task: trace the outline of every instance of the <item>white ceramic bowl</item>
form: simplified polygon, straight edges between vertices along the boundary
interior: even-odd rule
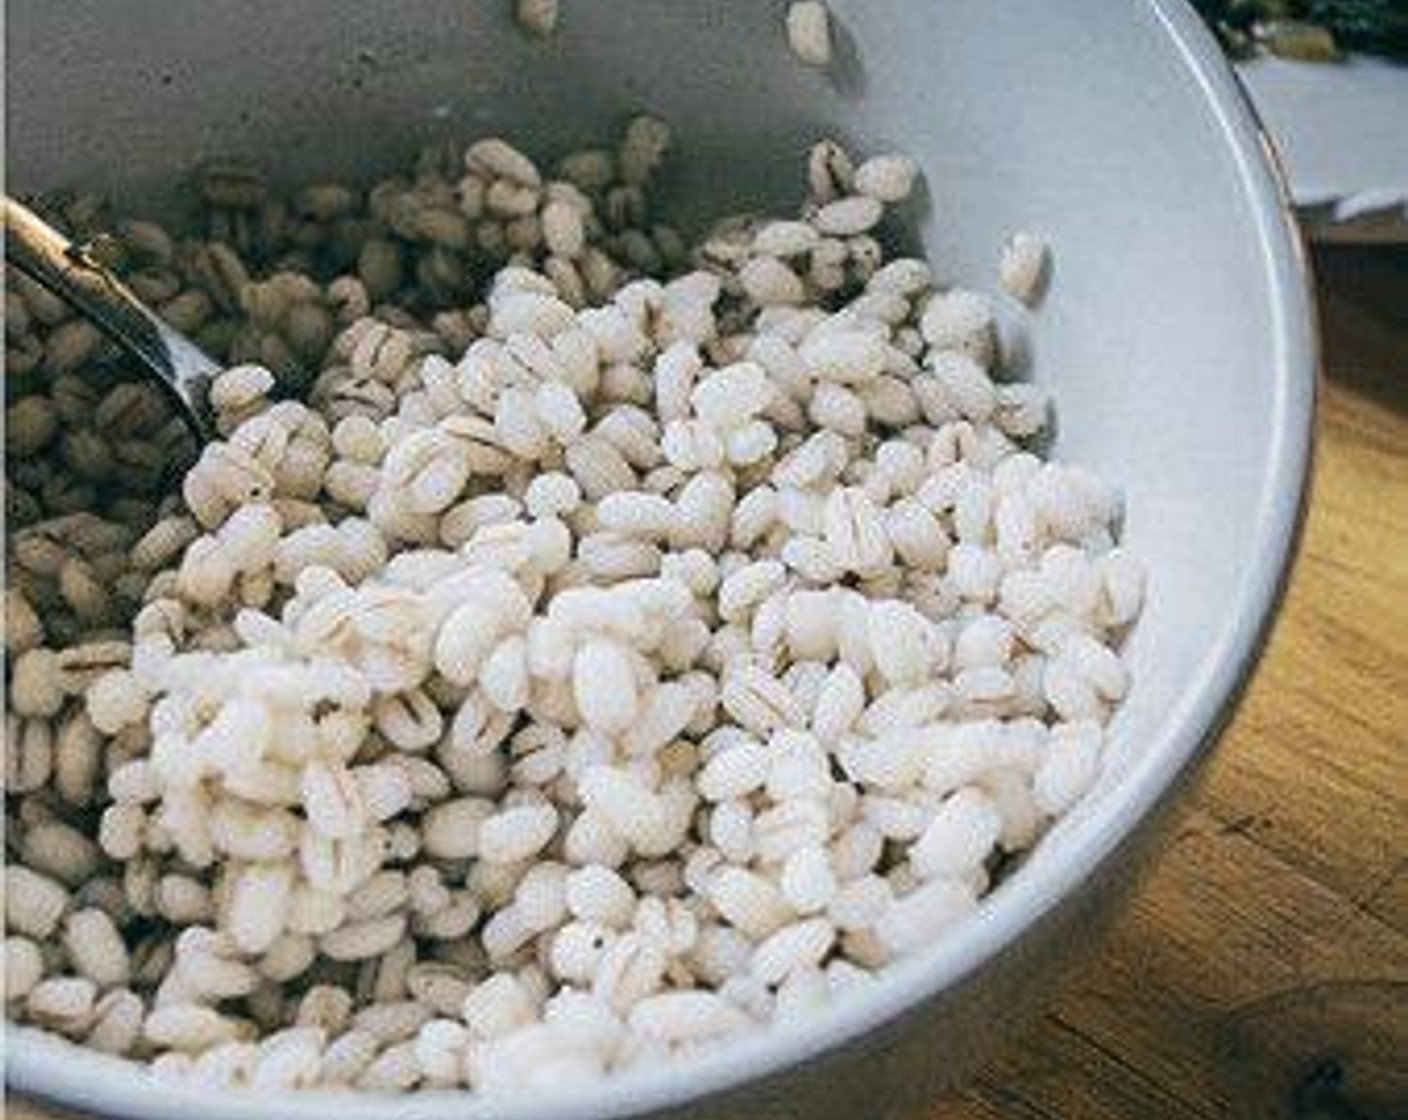
[[[928,180],[920,233],[940,276],[991,286],[999,240],[1014,227],[1041,230],[1055,247],[1053,288],[1037,315],[1008,327],[1059,402],[1058,455],[1094,465],[1126,490],[1128,543],[1152,571],[1148,606],[1128,648],[1136,684],[1118,719],[1102,789],[1060,826],[966,926],[832,1010],[683,1065],[633,1072],[585,1091],[497,1100],[420,1093],[394,1102],[354,1096],[213,1094],[154,1083],[136,1068],[22,1028],[9,1030],[6,1075],[11,1087],[103,1113],[150,1120],[253,1118],[531,1120],[618,1116],[879,1116],[907,1101],[922,1103],[971,1067],[1044,992],[1115,904],[1175,796],[1227,717],[1260,649],[1293,549],[1309,459],[1316,349],[1304,265],[1263,137],[1213,43],[1179,0],[1103,4],[1050,0],[834,0],[841,58],[827,75],[794,65],[781,36],[783,0],[567,0],[559,37],[530,43],[507,22],[504,3],[427,0],[392,7],[374,0],[192,0],[173,6],[133,0],[11,0],[9,17],[11,189],[106,184],[127,198],[179,203],[163,186],[211,153],[252,153],[283,179],[390,168],[430,137],[498,132],[535,138],[543,154],[601,136],[631,110],[650,109],[670,120],[681,143],[668,178],[680,210],[695,216],[800,196],[800,160],[811,139],[838,132],[863,150],[900,149],[918,159]]]

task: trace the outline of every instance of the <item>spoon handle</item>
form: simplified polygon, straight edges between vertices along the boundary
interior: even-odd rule
[[[66,301],[135,359],[164,386],[203,442],[213,437],[206,404],[206,386],[221,368],[192,342],[163,322],[121,281],[91,256],[82,245],[75,244],[20,202],[2,194],[6,259],[36,282]]]

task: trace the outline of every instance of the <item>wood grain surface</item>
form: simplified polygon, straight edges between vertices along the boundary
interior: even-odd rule
[[[1301,553],[1269,653],[1190,810],[1137,898],[1092,962],[1078,970],[1053,1011],[961,1095],[935,1105],[931,1120],[1401,1120],[1408,1115],[1408,252],[1336,249],[1318,258],[1327,357],[1314,495]],[[57,1113],[11,1100],[13,1120],[53,1120]]]

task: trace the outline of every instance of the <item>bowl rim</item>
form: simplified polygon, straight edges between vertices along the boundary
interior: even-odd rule
[[[1182,691],[1143,757],[1069,832],[1062,849],[1047,856],[1041,876],[1015,876],[985,901],[978,917],[959,926],[930,952],[892,966],[872,984],[812,1017],[773,1027],[681,1063],[624,1071],[594,1084],[505,1096],[430,1089],[396,1097],[343,1090],[211,1093],[209,1089],[156,1079],[131,1062],[97,1053],[32,1027],[4,1022],[5,1080],[9,1088],[40,1099],[101,1115],[186,1120],[194,1113],[211,1120],[256,1120],[268,1116],[271,1100],[286,1120],[380,1120],[393,1108],[398,1120],[570,1120],[634,1116],[693,1102],[761,1080],[862,1038],[973,975],[1097,875],[1164,798],[1210,749],[1245,688],[1272,625],[1292,564],[1304,515],[1311,466],[1318,363],[1318,333],[1310,274],[1279,161],[1258,117],[1214,40],[1184,0],[1144,0],[1144,6],[1191,75],[1231,157],[1268,280],[1272,315],[1273,402],[1266,479],[1253,533],[1254,544],[1237,609],[1226,618],[1197,677]]]

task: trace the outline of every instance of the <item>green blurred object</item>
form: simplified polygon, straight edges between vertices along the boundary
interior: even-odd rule
[[[1302,18],[1325,27],[1343,47],[1404,58],[1408,58],[1408,0],[1301,0],[1296,6]]]
[[[1340,57],[1335,38],[1324,26],[1295,20],[1275,20],[1258,27],[1258,38],[1267,51],[1274,56],[1295,61],[1320,62],[1337,61]]]
[[[1408,59],[1408,0],[1193,0],[1194,6],[1217,35],[1227,53],[1235,58],[1250,57],[1260,49],[1279,57],[1301,61],[1327,62],[1339,60],[1343,48]]]

